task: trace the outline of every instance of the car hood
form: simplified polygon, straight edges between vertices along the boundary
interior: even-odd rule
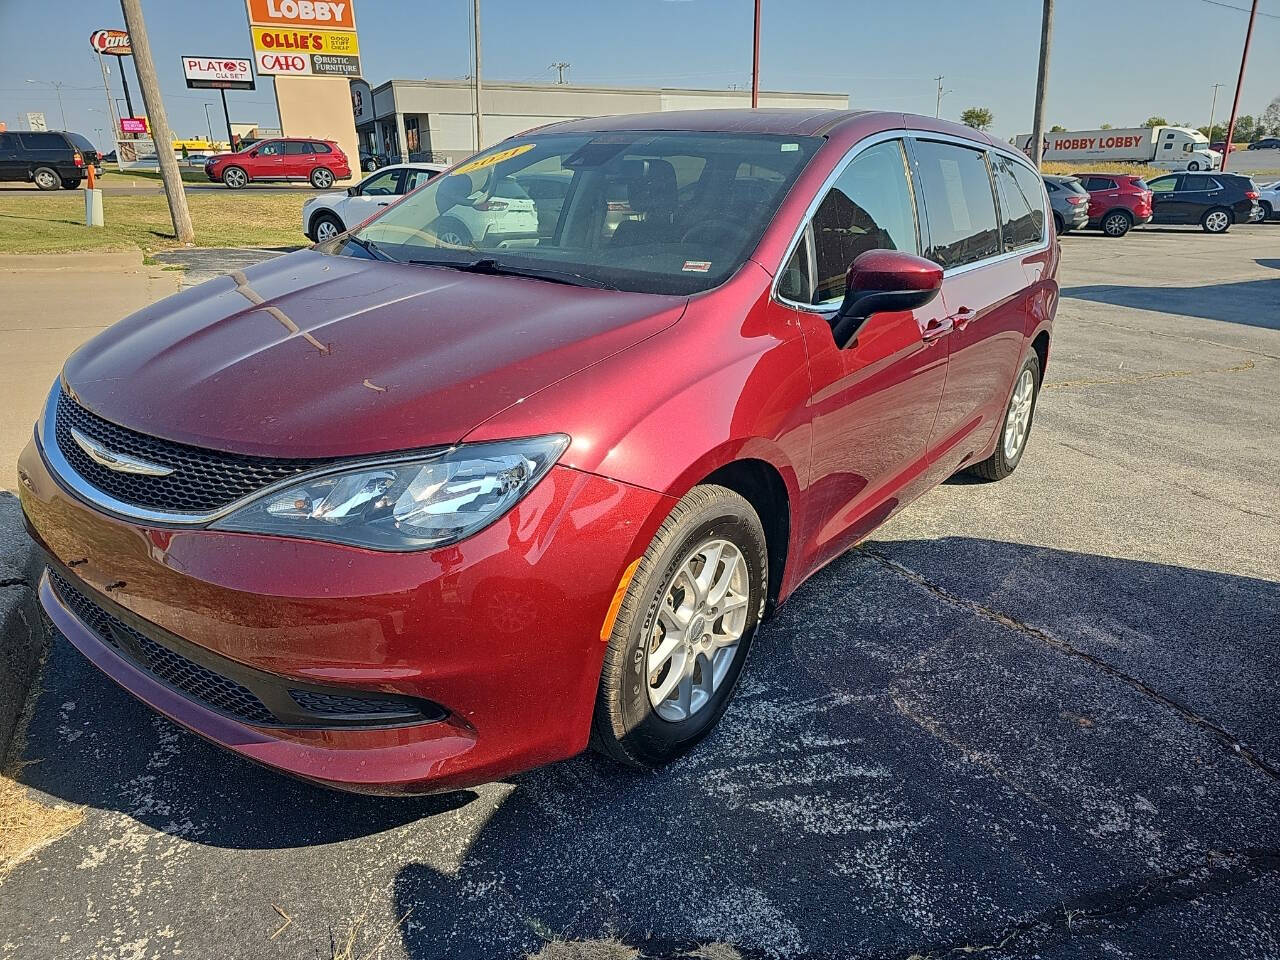
[[[342,200],[346,199],[348,195],[345,191],[336,191],[313,195],[304,201],[304,208],[320,204],[328,206],[334,206]]]
[[[169,440],[254,455],[332,458],[455,443],[483,421],[560,379],[631,346],[678,321],[687,298],[590,289],[521,278],[470,274],[448,269],[365,260],[304,250],[215,279],[143,309],[87,342],[64,364],[63,383],[82,405],[110,421]]]

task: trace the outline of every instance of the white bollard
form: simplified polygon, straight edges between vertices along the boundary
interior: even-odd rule
[[[105,223],[103,208],[103,198],[101,189],[87,189],[84,191],[85,197],[85,222],[87,226],[104,227]]]

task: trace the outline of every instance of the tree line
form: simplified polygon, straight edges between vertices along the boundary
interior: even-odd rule
[[[1252,142],[1265,137],[1280,137],[1280,96],[1276,96],[1270,103],[1259,118],[1247,114],[1238,116],[1233,139],[1237,142]],[[1172,124],[1163,116],[1153,115],[1140,125],[1149,127],[1173,125],[1196,129],[1211,141],[1224,140],[1227,132],[1226,123],[1214,123],[1212,129],[1208,126],[1195,126],[1190,122]],[[960,119],[963,124],[978,130],[988,130],[994,121],[994,113],[988,107],[969,107],[962,112]],[[1068,128],[1056,123],[1048,132],[1066,132]],[[1099,125],[1099,129],[1113,129],[1113,124],[1104,122]]]

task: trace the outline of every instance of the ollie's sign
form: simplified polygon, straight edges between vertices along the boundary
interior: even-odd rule
[[[91,48],[97,53],[113,55],[122,57],[132,55],[131,43],[129,35],[125,30],[111,29],[101,29],[93,32],[90,37]]]
[[[182,61],[187,88],[239,89],[250,90],[255,88],[252,61],[246,58],[227,58],[192,56],[183,56]]]

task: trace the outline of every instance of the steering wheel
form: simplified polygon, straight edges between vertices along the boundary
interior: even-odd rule
[[[739,225],[726,218],[710,218],[695,224],[685,231],[681,238],[681,243],[701,243],[714,246],[722,242],[732,242],[740,233]]]

